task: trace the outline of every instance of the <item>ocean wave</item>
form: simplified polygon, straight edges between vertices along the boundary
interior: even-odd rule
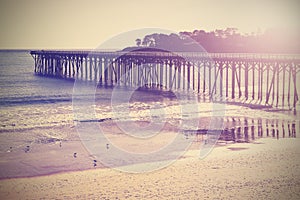
[[[26,96],[24,97],[14,97],[0,98],[0,105],[3,106],[24,105],[29,104],[27,105],[38,104],[47,104],[52,103],[67,102],[71,102],[72,100],[72,96],[52,96],[48,97],[42,96],[29,96],[31,97]]]

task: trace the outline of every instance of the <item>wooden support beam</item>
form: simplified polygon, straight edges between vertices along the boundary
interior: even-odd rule
[[[190,90],[191,81],[190,76],[190,71],[191,65],[189,61],[187,64],[187,90]]]
[[[89,68],[89,80],[92,81],[93,69],[93,63],[94,57],[90,57]]]
[[[206,73],[206,62],[204,62],[203,65],[203,75],[204,73],[203,80],[203,93],[205,93],[206,89],[206,78],[207,80]]]
[[[158,83],[160,83],[160,87],[163,87],[163,66],[164,68],[163,63],[159,63],[160,73],[159,74],[160,78],[160,82]]]
[[[297,70],[295,65],[294,64],[293,72],[293,76],[294,90],[294,95],[293,108],[295,112],[296,110],[296,105],[299,99],[298,97],[297,88],[297,83],[296,79],[297,75],[296,77]]]
[[[139,79],[138,77],[139,82],[138,80],[138,86],[141,87],[142,87],[144,83],[143,80],[143,72],[144,68],[142,64],[141,63],[138,67],[138,73]],[[163,86],[163,81],[162,84]]]
[[[98,81],[98,76],[97,78],[98,72],[98,63],[97,59],[98,59],[95,55],[94,60],[93,68],[94,74],[94,80],[93,80],[96,84]]]
[[[258,90],[257,99],[260,100],[261,98],[261,63],[262,62],[258,63],[258,67],[257,74],[258,77],[257,82],[258,80],[257,85],[257,92]]]
[[[236,68],[235,63],[232,63],[232,69],[231,67],[232,74],[232,78],[231,76],[232,80],[232,85],[230,86],[232,86],[231,90],[232,88],[232,93],[231,98],[234,99],[235,97],[235,80]]]
[[[178,70],[177,77],[178,75],[177,79],[178,77],[178,82],[177,89],[179,89],[180,91],[181,87],[181,80],[182,76],[181,71],[181,63],[179,62],[177,62],[177,72]]]
[[[89,80],[88,79],[88,65],[90,57],[87,56],[85,59],[85,81]]]
[[[245,66],[245,97],[247,101],[248,99],[248,82],[249,74],[248,76],[249,67],[249,63],[246,63]]]
[[[283,83],[282,90],[282,108],[284,108],[285,94],[285,77],[286,65],[283,65],[282,68],[282,82],[283,80],[282,85]]]
[[[193,75],[192,82],[193,92],[195,89],[195,65],[196,64],[192,63],[192,71]]]
[[[274,66],[273,68],[273,76],[271,81],[270,86],[268,90],[266,100],[266,104],[270,103],[269,102],[269,99],[271,95],[271,91],[273,91],[272,95],[274,100],[274,85],[276,70],[275,72],[276,68]],[[273,102],[272,103],[273,105]]]
[[[168,65],[168,61],[166,61],[165,64],[165,86],[168,90],[168,67],[169,69]]]
[[[261,63],[260,74],[261,74],[260,77],[260,102],[262,102],[263,96],[263,84],[264,72],[263,68],[265,67],[263,65],[265,64]]]
[[[212,98],[214,93],[216,95],[217,88],[217,84],[218,76],[220,71],[218,68],[218,70],[214,76],[214,81],[211,93],[210,97]]]
[[[225,90],[226,98],[228,98],[228,93],[229,83],[228,85],[229,78],[229,74],[228,69],[229,71],[229,65],[228,67],[229,63],[225,63],[226,67],[225,66],[226,70],[226,77]]]
[[[103,72],[105,68],[104,63],[104,58],[102,57],[100,57],[99,63],[100,61],[99,66],[99,84],[101,85],[103,82]],[[121,77],[121,74],[120,75]]]
[[[173,83],[172,78],[172,65],[173,67],[172,59],[169,63],[169,67],[168,65],[169,71],[169,90],[172,90]]]
[[[109,61],[107,57],[103,58],[105,59],[104,65],[105,63],[104,70],[104,83],[107,87],[108,83],[108,75],[109,65]],[[124,67],[124,75],[126,75],[126,67]]]
[[[219,64],[220,78],[220,97],[223,97],[223,64],[221,61]]]
[[[277,67],[277,80],[276,95],[276,107],[278,107],[279,97],[279,89],[280,85],[279,78],[280,68],[280,64],[278,64]]]
[[[68,61],[68,60],[65,56],[64,58],[64,63],[63,61],[64,69],[64,77],[67,77],[68,71],[68,66],[67,68],[68,63],[67,65]]]
[[[197,92],[200,93],[200,80],[201,82],[200,77],[201,76],[200,69],[200,64],[201,63],[197,62],[197,72],[198,76],[197,85]]]
[[[288,86],[288,97],[287,95],[288,101],[288,107],[290,107],[290,98],[291,84],[291,79],[292,69],[292,65],[289,65],[289,71]]]
[[[82,81],[83,79],[83,69],[84,57],[81,57],[81,61],[79,62],[81,62],[80,69],[80,75]]]
[[[212,79],[211,81],[212,77],[212,72],[211,74],[212,69],[213,65],[212,67],[212,62],[209,61],[208,64],[209,76],[208,74],[209,80],[209,90],[208,88],[209,92],[209,95],[213,94],[212,93],[212,84],[211,86],[212,82]]]
[[[267,75],[266,80],[266,96],[265,94],[266,98],[265,104],[268,104],[269,94],[269,90],[268,92],[269,88],[269,70],[270,66],[268,64],[266,67],[266,77]]]
[[[72,58],[69,54],[68,59],[68,78],[71,78],[72,76]]]
[[[117,74],[116,81],[118,84],[119,87],[121,84],[121,62],[119,59],[117,62]],[[102,78],[101,79],[102,74],[102,67],[100,67],[101,76],[100,77],[100,81]],[[138,66],[136,66],[136,70],[138,70]],[[139,80],[138,79],[137,76],[135,80]],[[137,81],[136,82],[135,86],[136,84],[137,86]],[[102,58],[101,59],[102,61]]]
[[[256,99],[255,98],[255,63],[253,63],[252,68],[252,100]]]
[[[275,93],[275,82],[276,76],[277,64],[276,62],[273,68],[273,74],[272,87],[273,87],[272,90],[272,105],[274,105]]]
[[[241,88],[241,82],[242,78],[241,71],[241,65],[243,64],[239,63],[239,71],[238,75],[237,79],[238,77],[237,83],[238,81],[239,91],[239,97],[240,99],[242,95]]]
[[[185,73],[186,69],[185,71],[186,62],[184,61],[182,64],[182,80],[183,78],[182,83],[182,87],[184,88],[182,88],[184,91],[185,87],[186,80],[185,76]]]

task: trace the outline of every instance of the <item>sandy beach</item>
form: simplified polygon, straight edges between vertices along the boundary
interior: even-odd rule
[[[260,139],[253,143],[240,143],[220,145],[216,148],[204,159],[199,159],[199,150],[192,148],[180,159],[163,169],[148,173],[134,174],[117,171],[117,170],[100,167],[95,169],[90,169],[38,176],[33,177],[4,179],[0,180],[0,198],[3,199],[300,199],[300,162],[299,158],[300,152],[300,140],[296,138],[277,139],[265,138]],[[77,165],[75,161],[71,165]]]
[[[68,121],[63,125],[27,128],[23,128],[16,124],[12,130],[2,130],[0,137],[2,142],[0,154],[0,199],[153,199],[300,199],[300,142],[298,124],[296,125],[295,136],[287,123],[294,122],[285,115],[280,118],[287,120],[282,122],[262,120],[263,135],[259,135],[259,120],[253,122],[253,118],[226,118],[225,127],[236,127],[236,137],[236,142],[220,140],[210,154],[203,159],[199,158],[201,145],[203,140],[201,135],[192,144],[185,154],[173,163],[162,169],[151,172],[134,174],[119,171],[115,169],[107,168],[98,159],[93,156],[82,142],[76,128],[76,122]],[[113,144],[130,152],[138,152],[147,153],[162,147],[172,140],[178,129],[178,118],[170,118],[158,136],[147,140],[148,142],[142,144],[123,134],[113,120],[106,120],[99,122],[90,122],[100,124],[102,129]],[[209,118],[203,117],[200,124],[202,129],[208,128]],[[136,122],[138,127],[143,127],[149,124],[146,118]],[[258,112],[247,108],[247,114]],[[261,116],[271,115],[266,112],[260,112]],[[248,128],[247,143],[245,130],[246,124]],[[99,161],[95,167],[94,158]],[[241,128],[240,137],[237,132]],[[246,110],[233,109],[242,112]],[[285,128],[285,135],[283,129],[283,124]]]

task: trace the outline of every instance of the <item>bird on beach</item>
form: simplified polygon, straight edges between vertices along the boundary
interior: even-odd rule
[[[8,152],[12,152],[12,147],[11,147],[6,151]]]
[[[30,146],[26,146],[25,151],[24,149],[25,153],[26,153],[30,151]]]
[[[77,157],[77,153],[75,152],[73,155],[74,159],[75,158]]]

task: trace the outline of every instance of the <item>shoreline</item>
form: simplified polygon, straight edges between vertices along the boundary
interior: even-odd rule
[[[36,175],[18,176],[4,177],[0,177],[0,181],[14,179],[34,178],[40,177],[44,177],[49,176],[62,174],[67,173],[74,173],[84,171],[90,171],[102,169],[112,169],[109,167],[107,167],[103,165],[101,165],[96,168],[90,168],[74,170],[75,169],[66,170],[62,170],[53,172],[49,172],[44,174]],[[182,155],[176,160],[173,162],[175,162],[178,160],[185,159],[185,154],[189,151],[200,151],[200,146],[199,149],[195,149],[195,145],[199,146],[202,144],[199,142],[194,142],[190,145],[194,147],[190,147],[193,149],[189,149]],[[223,144],[217,144],[213,147],[216,148],[222,148],[222,147],[235,143],[230,143],[226,144],[222,143]],[[174,164],[173,163],[172,161],[170,165]],[[116,169],[114,170],[118,171],[120,170]],[[133,174],[135,173],[132,173],[128,172],[128,173]],[[249,142],[252,143],[256,143],[254,142]],[[237,143],[240,144],[244,144],[242,143]],[[123,167],[127,167],[125,166],[120,166]],[[242,148],[241,150],[243,150]],[[148,173],[147,171],[146,173]]]
[[[0,165],[0,180],[11,179],[11,178],[32,177],[43,175],[61,173],[73,171],[91,170],[101,168],[107,168],[101,162],[97,162],[97,166],[95,168],[93,160],[96,159],[86,148],[82,142],[74,124],[69,124],[58,127],[54,127],[48,130],[47,128],[31,129],[21,133],[15,132],[0,135],[3,141],[7,141],[7,145],[17,137],[20,141],[21,147],[9,149],[9,147],[2,146],[2,150],[0,153],[1,160]],[[139,140],[135,140],[123,134],[120,134],[120,130],[113,122],[108,120],[100,123],[104,132],[108,132],[107,136],[111,142],[118,147],[127,151],[132,152],[148,153],[158,149],[169,143],[174,137],[174,133],[176,133],[176,126],[167,123],[159,137],[155,137],[146,143],[139,143]],[[254,143],[265,138],[272,139],[279,138],[283,140],[293,137],[286,132],[286,138],[281,138],[281,132],[279,137],[277,129],[277,135],[271,135],[275,133],[274,126],[269,128],[270,135],[266,137],[266,132],[263,136],[259,134],[258,129],[252,130],[249,123],[247,130],[249,134],[246,139],[245,132],[241,132],[242,138],[237,135],[236,142],[231,141],[230,129],[225,129],[227,135],[220,135],[220,139],[215,147],[224,145],[224,143],[243,144],[247,138],[249,143]],[[199,136],[193,136],[194,140],[188,150],[194,149],[199,150],[203,140],[203,135],[199,134]],[[42,131],[49,131],[49,138],[46,138],[38,133]],[[137,123],[142,126],[147,125],[147,122],[141,121]],[[225,126],[232,126],[234,122],[227,121]],[[195,133],[187,131],[188,136]],[[30,148],[26,154],[26,145]],[[208,123],[204,120],[203,127]],[[255,131],[255,136],[250,132]],[[76,152],[77,158],[73,157]],[[300,136],[295,135],[296,139]],[[241,128],[238,128],[234,131],[237,131]],[[30,138],[34,139],[31,142]]]
[[[39,174],[20,175],[5,177],[0,177],[0,181],[14,179],[34,178],[39,177],[43,177],[62,174],[69,173],[73,173],[84,171],[90,171],[102,169],[112,169],[106,166],[99,162],[97,163],[97,167],[92,167],[92,162],[94,158],[84,146],[79,139],[78,141],[71,141],[64,143],[64,146],[72,146],[76,145],[77,150],[80,144],[82,150],[87,154],[81,154],[81,159],[77,160],[78,158],[67,160],[73,162],[78,161],[78,165],[80,162],[80,168],[76,169],[73,168],[69,169],[65,169],[60,166],[58,170],[47,172],[43,172]],[[204,159],[210,155],[215,149],[219,149],[235,151],[244,151],[250,148],[246,146],[260,144],[264,145],[264,141],[265,142],[279,141],[275,138],[259,138],[254,141],[248,142],[244,142],[222,141],[218,141],[214,146],[211,151]],[[197,151],[200,153],[201,149],[202,141],[193,141],[187,150],[177,159],[173,161],[170,165],[177,161],[186,159],[186,155],[189,155],[193,151]],[[294,140],[300,142],[300,138],[282,138],[278,140]],[[47,146],[47,144],[40,144],[46,149],[51,152],[51,147]],[[37,166],[30,165],[34,168],[38,167],[41,168],[45,168],[42,166],[35,165]],[[89,165],[83,164],[83,161],[89,161]],[[69,148],[67,152],[73,152],[74,149]],[[50,143],[51,146],[55,145],[58,146],[58,143],[52,144]],[[71,154],[69,154],[68,158],[72,158]],[[33,155],[37,157],[35,152]],[[115,169],[117,172],[121,170]],[[199,160],[203,160],[200,157]],[[125,168],[126,166],[120,166]],[[130,174],[133,172],[127,172]],[[145,173],[151,173],[150,171]],[[29,169],[31,167],[28,165]],[[50,168],[50,166],[45,167]],[[21,163],[25,163],[21,161]],[[45,163],[48,164],[50,163]],[[67,165],[70,166],[72,165]]]

